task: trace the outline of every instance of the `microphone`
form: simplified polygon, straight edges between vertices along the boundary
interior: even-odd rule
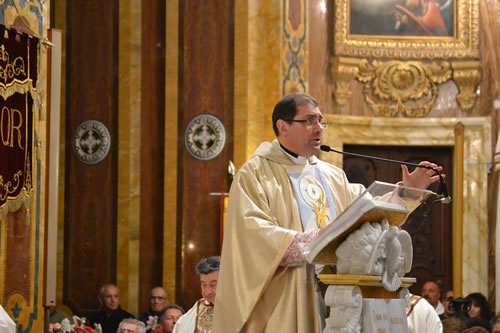
[[[451,203],[451,198],[448,193],[445,181],[440,172],[436,169],[428,166],[407,162],[389,159],[382,158],[378,157],[365,155],[354,153],[339,151],[332,148],[326,145],[321,145],[320,148],[322,151],[329,152],[334,152],[345,155],[362,158],[381,161],[399,164],[403,164],[408,166],[412,166],[429,169],[434,171],[439,177],[440,187],[439,194],[443,197],[435,201],[437,201],[446,204]]]

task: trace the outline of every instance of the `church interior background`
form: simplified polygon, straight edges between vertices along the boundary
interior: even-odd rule
[[[292,91],[306,92],[317,98],[329,126],[322,141],[339,150],[350,148],[384,153],[391,147],[407,153],[404,158],[447,156],[445,162],[452,201],[423,232],[429,234],[418,247],[433,254],[429,263],[415,268],[418,275],[434,279],[460,296],[477,291],[487,295],[495,311],[499,312],[496,230],[497,219],[498,177],[494,159],[498,133],[500,101],[500,2],[488,0],[454,0],[450,32],[445,36],[350,33],[350,14],[361,1],[293,0],[244,0],[240,1],[150,0],[73,1],[57,0],[0,0],[0,22],[9,30],[38,40],[37,79],[33,92],[31,178],[28,196],[11,197],[0,176],[0,303],[18,326],[18,332],[41,332],[45,326],[45,306],[55,304],[67,313],[82,314],[98,309],[98,289],[103,283],[116,283],[121,291],[121,306],[136,315],[147,309],[149,288],[164,285],[171,301],[188,309],[200,295],[194,267],[200,258],[220,253],[222,224],[221,195],[229,191],[233,163],[236,170],[249,158],[260,142],[275,138],[270,121],[273,106],[280,97]],[[322,159],[343,167],[341,155],[320,155]],[[202,120],[212,125],[191,135]],[[0,164],[7,163],[1,154]]]

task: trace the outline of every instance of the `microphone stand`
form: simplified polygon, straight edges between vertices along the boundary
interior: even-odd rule
[[[448,193],[445,181],[441,174],[437,169],[427,166],[414,163],[407,162],[389,159],[377,157],[348,152],[339,151],[332,148],[326,145],[321,145],[320,148],[322,151],[329,152],[334,152],[345,155],[361,158],[372,160],[376,160],[386,162],[401,164],[433,170],[435,174],[439,176],[440,187],[439,194],[443,197],[433,202],[436,203],[438,202],[446,204],[451,203],[451,198]]]

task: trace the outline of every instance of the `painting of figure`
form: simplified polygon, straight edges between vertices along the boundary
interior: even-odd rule
[[[454,0],[351,0],[349,3],[349,35],[397,36],[441,37],[453,37],[455,34],[454,22],[456,5]]]

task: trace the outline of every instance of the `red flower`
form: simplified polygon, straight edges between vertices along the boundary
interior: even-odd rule
[[[163,330],[161,328],[157,328],[156,331],[155,329],[153,333],[163,333]]]
[[[93,333],[93,329],[92,328],[88,326],[84,326],[83,328],[84,332]]]

